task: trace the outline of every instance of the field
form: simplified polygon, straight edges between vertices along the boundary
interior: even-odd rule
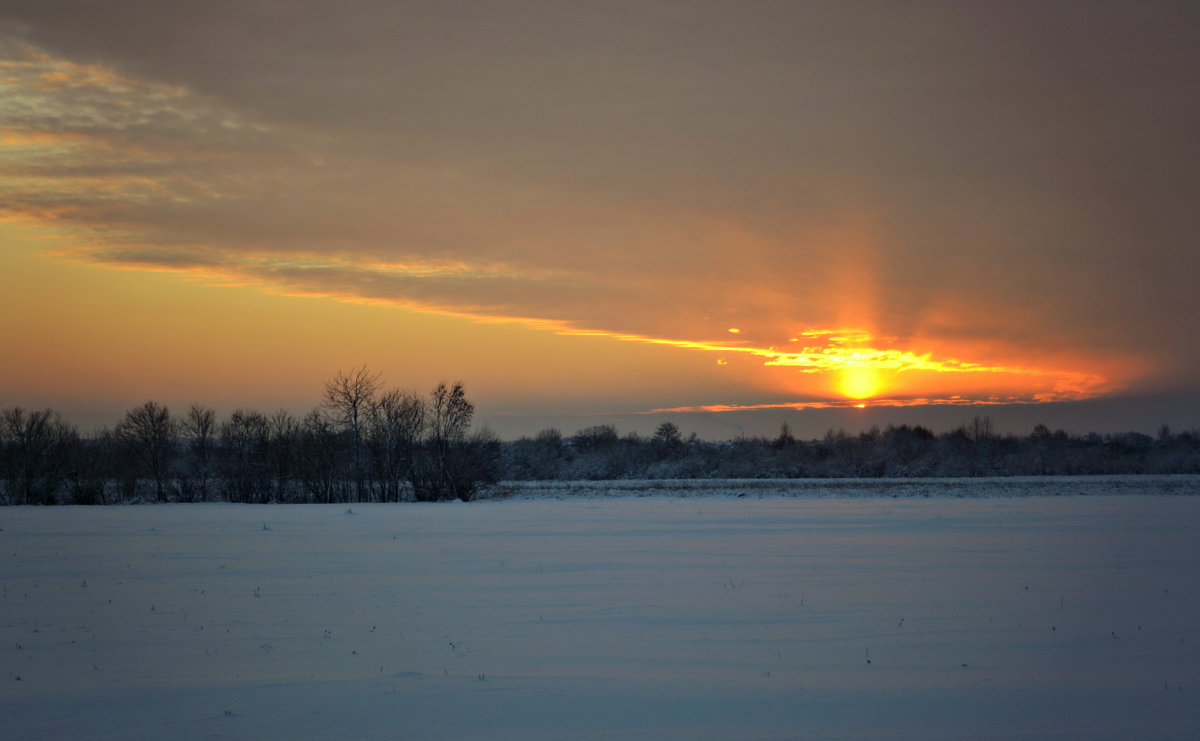
[[[419,505],[174,505],[0,509],[0,729],[11,739],[389,738],[434,739],[727,739],[1194,738],[1200,726],[1200,503],[1196,478],[1058,481],[1064,490],[1039,489],[1039,482],[947,482],[926,488],[848,483],[782,493],[763,484],[720,488],[582,485],[521,489],[505,500]]]

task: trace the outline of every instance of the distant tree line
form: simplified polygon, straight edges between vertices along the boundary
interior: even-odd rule
[[[484,486],[497,482],[501,458],[499,441],[488,430],[470,431],[475,406],[467,399],[462,383],[440,384],[427,396],[397,389],[384,390],[379,376],[364,367],[336,376],[325,384],[322,403],[301,419],[284,410],[269,414],[241,408],[220,421],[213,409],[197,404],[178,416],[152,400],[126,412],[114,428],[85,437],[53,410],[28,411],[18,407],[0,410],[0,501],[9,504],[99,504],[129,501],[330,502],[472,500]]]
[[[197,404],[177,416],[152,400],[126,412],[114,428],[84,436],[52,409],[32,411],[17,407],[0,410],[0,504],[97,504],[136,501],[308,502],[312,503],[471,500],[499,481],[716,478],[962,477],[989,476],[1200,473],[1200,431],[1174,433],[1164,425],[1155,437],[1138,433],[1074,436],[1039,425],[1028,436],[998,435],[989,417],[980,417],[940,435],[921,426],[887,426],[854,434],[832,430],[819,440],[797,440],[785,423],[777,437],[712,442],[684,436],[674,423],[662,422],[651,437],[620,433],[611,425],[591,426],[565,437],[555,428],[503,444],[487,429],[471,431],[474,409],[461,384],[440,384],[427,395],[383,387],[379,376],[361,367],[327,381],[320,405],[303,417],[238,408],[223,420],[210,408]]]
[[[1200,430],[1174,434],[1164,425],[1156,437],[1138,433],[1074,436],[1039,425],[1026,437],[998,434],[989,417],[976,417],[968,423],[939,435],[922,426],[875,427],[857,434],[831,430],[821,439],[803,441],[795,438],[785,423],[776,438],[745,438],[722,442],[699,441],[694,435],[685,439],[676,425],[665,421],[649,439],[633,434],[622,436],[610,425],[589,427],[566,439],[554,428],[504,445],[502,467],[505,480],[664,479],[683,478],[880,478],[1133,474],[1200,474]]]

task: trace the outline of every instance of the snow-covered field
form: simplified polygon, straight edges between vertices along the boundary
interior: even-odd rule
[[[472,504],[255,506],[214,504],[0,509],[0,737],[7,739],[264,739],[706,739],[972,738],[1189,739],[1200,733],[1200,499],[1167,484],[1116,496],[1102,484],[1055,496],[997,496],[994,481],[893,499],[887,487],[795,496],[611,496],[555,497],[552,491]]]

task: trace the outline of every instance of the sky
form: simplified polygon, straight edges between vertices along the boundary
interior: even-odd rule
[[[981,414],[1020,434],[1039,422],[1077,432],[1200,428],[1200,81],[1200,6],[1192,2],[508,2],[2,2],[0,21],[0,406],[53,407],[80,424],[114,424],[124,410],[151,398],[180,411],[191,403],[303,413],[317,404],[325,379],[365,364],[395,387],[425,391],[441,380],[462,380],[483,422],[508,439],[554,425],[567,433],[598,423],[643,432],[668,419],[707,439],[776,432],[784,421],[803,436],[905,421],[944,430]]]

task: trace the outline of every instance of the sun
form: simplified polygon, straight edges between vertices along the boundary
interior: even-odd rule
[[[850,366],[841,370],[838,385],[840,392],[845,396],[851,399],[867,399],[876,395],[880,389],[880,382],[877,370],[866,366]]]

